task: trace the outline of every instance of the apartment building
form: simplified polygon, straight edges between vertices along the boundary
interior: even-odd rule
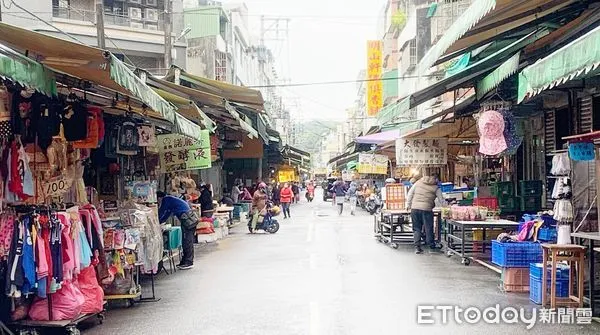
[[[166,8],[172,13],[181,13],[182,8],[182,0],[102,0],[106,47],[118,57],[134,66],[144,68],[155,74],[161,74],[165,72],[165,50],[164,13]],[[97,46],[98,42],[96,24],[97,16],[96,7],[96,0],[28,0],[19,2],[27,11],[23,11],[13,6],[8,12],[2,13],[4,22],[64,39],[70,39],[70,37],[34,17],[31,13],[50,23],[55,27],[86,44]],[[179,40],[175,41],[184,29],[182,22],[174,14],[172,38],[174,42],[172,53],[173,64],[185,68],[186,64],[185,50],[186,44],[183,37]],[[167,8],[167,1],[170,1],[171,8]]]

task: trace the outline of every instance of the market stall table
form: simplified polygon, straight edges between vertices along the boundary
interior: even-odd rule
[[[399,244],[414,244],[414,234],[412,228],[410,216],[411,211],[407,209],[402,209],[400,210],[383,210],[374,216],[374,231],[378,241],[387,244],[394,249],[398,248]],[[434,215],[434,224],[435,242],[439,248],[441,245],[441,209],[433,209]]]
[[[494,229],[517,230],[520,223],[503,219],[480,221],[467,221],[448,219],[446,221],[447,229],[446,238],[447,256],[458,255],[462,258],[462,264],[469,265],[471,259],[493,269],[491,265],[472,257],[477,254],[485,254],[486,248],[484,247],[492,241],[486,240],[486,231]],[[476,230],[481,230],[482,234],[482,239],[476,242],[481,242],[481,250],[476,252],[473,248],[473,237],[472,235],[469,242],[467,238],[467,230],[472,232]],[[458,251],[455,247],[458,241]],[[461,236],[456,236],[457,232]]]
[[[597,296],[595,293],[595,252],[600,251],[595,248],[595,241],[600,241],[600,232],[577,232],[570,235],[577,239],[589,241],[588,246],[588,260],[589,268],[587,272],[588,277],[589,289],[587,298],[583,300],[588,303],[591,309],[594,316],[600,316],[595,310],[595,301],[597,300]]]

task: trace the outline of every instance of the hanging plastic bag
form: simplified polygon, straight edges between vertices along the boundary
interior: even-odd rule
[[[74,284],[68,281],[64,281],[62,284],[62,288],[55,293],[51,295],[52,303],[52,321],[67,320],[71,320],[81,315],[83,305],[85,301],[84,295],[82,293]],[[48,303],[47,299],[40,299],[33,302],[28,316],[33,320],[40,321],[46,321],[50,320],[49,317]]]
[[[82,293],[85,299],[81,309],[81,313],[87,314],[100,313],[103,309],[104,292],[98,283],[95,270],[91,265],[89,267],[82,269],[77,279],[76,284]]]

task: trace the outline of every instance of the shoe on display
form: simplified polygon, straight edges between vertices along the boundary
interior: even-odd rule
[[[176,267],[181,270],[186,270],[191,269],[195,266],[193,264],[189,264],[186,263],[182,264],[181,264]]]

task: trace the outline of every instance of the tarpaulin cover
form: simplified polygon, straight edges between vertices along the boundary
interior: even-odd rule
[[[358,137],[355,140],[356,143],[367,144],[381,144],[392,141],[400,137],[400,132],[399,128],[394,130],[391,130],[364,136]]]

